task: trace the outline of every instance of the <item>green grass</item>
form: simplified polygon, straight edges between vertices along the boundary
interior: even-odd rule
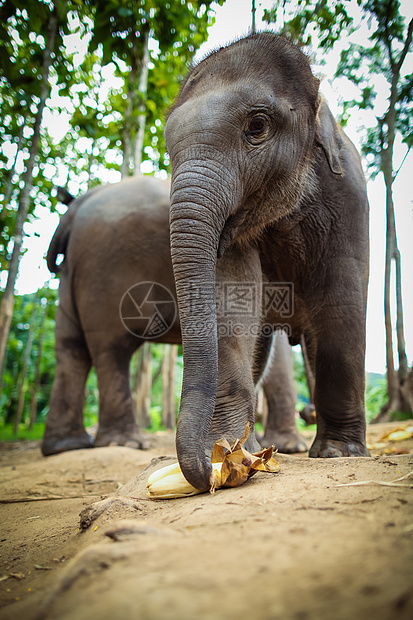
[[[411,420],[413,416],[412,415],[411,413],[406,413],[395,411],[393,413],[392,411],[390,417],[392,422],[395,421],[399,421],[403,422],[404,421]]]
[[[36,441],[34,440],[39,440],[43,437],[45,425],[44,423],[36,423],[31,430],[24,424],[20,424],[17,434],[14,434],[13,424],[1,425],[0,428],[0,441],[9,442],[27,440]]]
[[[316,424],[306,425],[305,421],[301,418],[297,418],[296,420],[296,424],[298,432],[300,432],[305,430],[314,431],[314,433],[317,429],[317,425]]]
[[[153,433],[158,431],[165,430],[165,426],[163,426],[162,421],[162,413],[160,405],[151,406],[149,415],[151,420],[151,426],[144,429],[146,432]]]

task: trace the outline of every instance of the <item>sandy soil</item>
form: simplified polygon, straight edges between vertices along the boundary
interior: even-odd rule
[[[262,620],[367,620],[411,620],[413,613],[413,438],[397,442],[382,439],[384,432],[413,423],[372,425],[367,432],[372,458],[309,459],[304,455],[276,455],[281,467],[278,474],[258,473],[242,486],[184,499],[157,501],[146,499],[145,486],[153,457],[174,454],[173,434],[163,433],[151,436],[152,446],[147,453],[119,447],[84,450],[43,458],[37,443],[4,444],[0,445],[0,618],[10,620],[122,620],[132,618],[160,620],[230,620],[248,616]]]

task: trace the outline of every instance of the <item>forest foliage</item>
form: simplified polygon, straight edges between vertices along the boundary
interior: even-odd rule
[[[0,138],[0,184],[1,188],[0,239],[0,270],[9,277],[15,263],[16,244],[24,235],[24,222],[35,219],[38,205],[62,213],[57,187],[63,186],[74,196],[102,182],[121,180],[121,176],[142,172],[166,176],[170,165],[163,142],[163,130],[165,115],[196,52],[206,39],[214,18],[210,0],[170,0],[163,2],[152,0],[65,0],[29,0],[23,4],[13,0],[0,2]],[[42,312],[38,294],[35,300],[17,296],[10,318],[11,324],[3,375],[3,388],[0,402],[3,422],[11,422],[15,418],[22,387],[33,385],[36,350],[41,340],[37,331]],[[44,325],[41,377],[37,407],[37,419],[44,419],[53,378],[53,350],[47,346],[53,338],[55,300],[50,302],[49,315]],[[96,382],[92,373],[87,386],[86,412],[96,410]],[[24,389],[23,421],[30,419],[28,387]],[[25,372],[23,362],[30,342],[29,363]],[[37,304],[40,316],[30,315],[33,303]],[[24,190],[29,198],[21,218]],[[51,287],[46,296],[53,298],[57,292]],[[144,138],[137,148],[140,131]],[[31,329],[29,314],[34,322]]]

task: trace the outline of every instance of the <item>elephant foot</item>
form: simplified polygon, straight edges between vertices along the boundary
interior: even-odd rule
[[[370,455],[364,443],[357,441],[342,441],[327,439],[321,439],[316,437],[309,451],[309,457],[314,458],[327,458],[350,457],[369,457]]]
[[[44,436],[42,441],[41,448],[42,453],[44,456],[48,456],[68,451],[89,448],[93,448],[93,440],[92,436],[85,432],[80,435],[67,435],[63,437]]]
[[[149,441],[139,433],[136,429],[130,432],[122,433],[113,429],[102,430],[98,430],[94,443],[95,447],[116,446],[123,446],[143,450],[147,450],[151,447]]]
[[[265,448],[274,445],[277,450],[281,453],[288,454],[302,452],[306,452],[308,448],[304,440],[295,429],[283,432],[278,431],[267,430],[260,443],[264,449]]]
[[[259,452],[262,448],[256,436],[255,432],[249,434],[249,436],[247,440],[244,445],[245,449],[251,453]]]

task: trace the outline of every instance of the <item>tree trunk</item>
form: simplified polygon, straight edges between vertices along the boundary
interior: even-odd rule
[[[135,144],[134,163],[134,175],[139,176],[140,174],[140,165],[142,161],[142,156],[144,144],[145,127],[146,123],[145,104],[147,97],[148,67],[149,61],[149,49],[148,45],[149,37],[149,30],[146,30],[143,34],[144,39],[143,42],[143,55],[141,64],[141,68],[139,84],[139,92],[141,100],[139,107],[138,127]]]
[[[386,242],[385,265],[384,300],[384,312],[385,324],[386,346],[387,387],[388,397],[388,401],[382,408],[380,412],[371,422],[374,423],[390,421],[392,411],[398,410],[399,406],[399,383],[397,373],[394,367],[393,340],[390,300],[391,286],[391,262],[395,252],[395,246],[396,242],[395,238],[394,209],[392,193],[393,172],[392,163],[392,150],[390,153],[390,142],[388,148],[382,152],[382,166],[385,180],[386,190]]]
[[[387,216],[386,239],[385,272],[384,305],[385,322],[386,344],[386,361],[387,373],[388,395],[388,402],[386,405],[386,411],[380,412],[390,414],[390,411],[397,409],[398,405],[398,400],[399,384],[397,374],[394,365],[392,323],[390,302],[391,286],[391,263],[394,253],[395,242],[394,235],[394,211],[392,208],[392,196],[391,183],[388,182],[388,175],[385,174],[386,182],[386,210]]]
[[[132,151],[131,131],[130,122],[130,118],[132,111],[132,94],[128,86],[127,101],[127,106],[125,114],[124,125],[122,136],[122,153],[123,155],[121,167],[121,177],[124,178],[128,177],[130,173],[130,166]]]
[[[36,420],[37,408],[37,396],[40,384],[41,372],[42,351],[43,347],[43,341],[45,330],[45,324],[47,316],[48,305],[46,300],[46,305],[43,309],[43,313],[39,330],[38,341],[37,354],[35,370],[35,376],[31,392],[30,422],[29,427],[31,430]]]
[[[132,154],[132,121],[134,97],[134,86],[136,78],[136,68],[132,67],[131,72],[130,70],[127,86],[127,103],[125,111],[122,138],[122,151],[123,157],[121,167],[121,178],[127,178],[130,174]]]
[[[30,318],[28,338],[25,350],[22,370],[20,378],[18,393],[18,403],[14,423],[14,433],[16,436],[22,418],[26,388],[26,381],[27,371],[29,366],[32,346],[34,333],[34,326],[36,317],[37,309],[38,296],[36,292],[33,298],[33,307]]]
[[[413,368],[411,368],[407,376],[405,381],[400,387],[402,406],[402,411],[407,412],[413,412]]]
[[[256,421],[262,424],[263,428],[265,429],[267,423],[268,415],[268,405],[264,390],[261,386],[258,392],[257,400],[257,404]]]
[[[21,146],[21,142],[25,125],[25,118],[20,128],[19,134],[16,141],[16,152],[15,156],[9,175],[9,177],[4,197],[4,205],[7,205],[9,203],[13,189],[13,179],[16,169],[16,165]]]
[[[143,35],[143,57],[139,61],[137,49],[137,38],[133,37],[133,42],[135,54],[128,80],[127,89],[127,103],[124,120],[124,127],[122,137],[123,158],[121,168],[121,174],[122,178],[129,176],[131,171],[132,153],[132,135],[134,128],[133,114],[136,97],[136,81],[140,64],[140,76],[138,90],[143,90],[146,96],[149,54],[148,43],[149,29]],[[150,404],[152,383],[151,378],[151,361],[152,353],[150,343],[146,342],[140,349],[140,363],[135,374],[133,394],[136,405],[136,413],[137,423],[140,428],[148,427],[151,423],[150,414]],[[145,126],[145,114],[139,116],[133,166],[133,175],[139,175],[142,155],[143,141]],[[142,139],[142,144],[138,155],[138,139]]]
[[[177,347],[174,345],[165,345],[162,367],[163,382],[162,395],[162,424],[168,429],[173,430],[175,427],[175,367],[177,355]]]
[[[401,255],[397,245],[397,238],[395,233],[396,242],[394,252],[395,269],[396,289],[396,306],[397,312],[396,323],[396,327],[398,350],[399,367],[398,374],[399,384],[402,385],[407,378],[408,370],[407,358],[405,348],[404,325],[403,312],[402,293],[401,270]]]
[[[300,344],[301,345],[304,368],[306,378],[309,392],[309,400],[312,405],[314,401],[315,379],[310,363],[308,356],[304,337],[302,337]]]
[[[167,428],[171,428],[170,424],[169,399],[169,382],[170,360],[169,351],[170,345],[165,344],[164,347],[162,362],[162,424]]]
[[[381,147],[381,160],[386,188],[386,248],[385,271],[384,306],[385,319],[388,401],[372,422],[390,421],[392,411],[401,411],[406,400],[401,393],[401,386],[407,379],[407,361],[405,349],[403,318],[400,254],[397,243],[394,206],[392,189],[395,176],[393,168],[393,157],[396,126],[396,103],[398,99],[398,84],[400,76],[400,70],[410,46],[413,26],[413,19],[409,26],[405,47],[397,63],[394,61],[390,37],[387,35],[387,45],[390,66],[392,70],[392,77],[389,107],[384,119],[382,129],[387,126]],[[399,363],[399,371],[396,373],[394,366],[390,301],[391,279],[391,260],[395,261],[396,296],[397,312],[396,327]]]
[[[141,354],[141,350],[140,347],[132,357],[130,364],[130,375],[131,391],[136,405],[136,394],[139,381],[139,377]]]
[[[252,0],[252,10],[251,8],[252,18],[251,33],[254,34],[256,33],[256,13],[255,0]]]
[[[91,149],[89,154],[88,157],[88,171],[87,169],[88,176],[87,187],[88,191],[91,187],[91,180],[92,182],[91,175],[91,169],[94,162],[94,155],[93,151],[95,146],[95,139],[92,139]]]
[[[23,234],[23,226],[27,218],[30,200],[30,192],[32,187],[33,169],[39,148],[40,130],[44,108],[50,89],[50,85],[48,81],[49,73],[52,60],[51,56],[54,46],[55,37],[57,29],[57,12],[58,2],[51,13],[48,26],[48,37],[43,60],[41,93],[34,124],[29,157],[23,177],[23,185],[20,195],[19,207],[16,220],[13,251],[10,263],[6,287],[2,298],[0,310],[0,367],[3,368],[3,364],[7,342],[9,334],[14,304],[14,293],[15,283],[18,271]]]
[[[380,412],[372,421],[374,423],[391,421],[391,412],[396,411],[408,413],[413,412],[411,405],[413,395],[409,397],[407,393],[409,389],[408,384],[402,389],[408,377],[408,370],[404,336],[402,294],[401,275],[401,258],[397,243],[394,208],[392,193],[392,185],[388,169],[385,167],[386,193],[386,206],[387,218],[386,241],[385,284],[384,295],[385,324],[386,334],[386,352],[387,374],[388,400],[382,408]],[[391,277],[391,264],[392,258],[395,262],[396,298],[397,315],[396,325],[399,365],[398,373],[394,367],[391,312],[390,305]]]
[[[152,367],[152,351],[150,342],[145,342],[141,348],[141,357],[139,367],[139,381],[136,393],[136,409],[137,423],[140,429],[149,427],[151,423],[150,412],[150,399],[151,393],[152,375],[151,371]]]

